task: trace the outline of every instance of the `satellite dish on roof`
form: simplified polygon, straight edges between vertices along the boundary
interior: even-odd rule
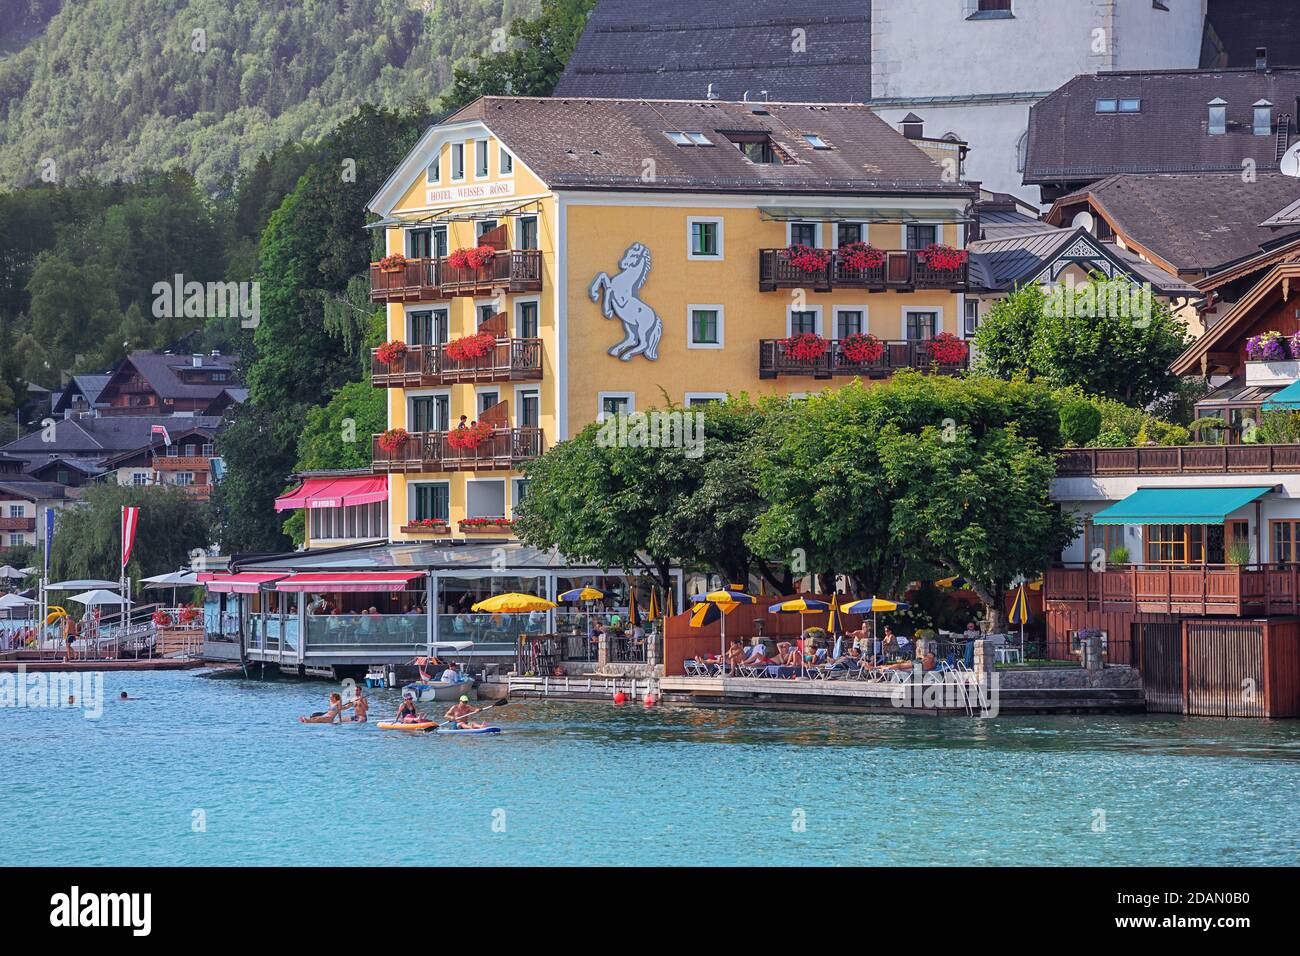
[[[1074,216],[1071,224],[1072,228],[1083,228],[1091,234],[1094,234],[1095,222],[1093,215],[1089,212],[1085,210],[1080,212]]]
[[[1300,178],[1300,141],[1290,147],[1283,156],[1280,162],[1280,171],[1286,175]]]

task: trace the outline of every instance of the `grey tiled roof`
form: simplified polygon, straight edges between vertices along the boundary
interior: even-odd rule
[[[483,97],[447,121],[481,120],[550,187],[650,190],[753,191],[798,193],[907,194],[974,196],[970,185],[942,181],[942,170],[934,161],[865,106],[844,104],[833,105],[701,101]],[[767,133],[774,144],[795,160],[791,163],[759,164],[749,161],[724,134]],[[712,146],[677,146],[664,134],[669,131],[704,133]],[[816,150],[803,139],[809,132],[822,136],[832,149]]]
[[[226,372],[229,377],[226,381],[201,384],[183,382],[177,372],[191,367],[192,359],[189,355],[160,353],[149,351],[138,351],[130,354],[125,362],[115,371],[114,377],[121,373],[129,362],[163,399],[215,399],[226,389],[238,384],[235,380],[236,368],[239,359],[238,355],[203,356],[203,367]]]
[[[1281,114],[1290,114],[1291,141],[1295,139],[1297,98],[1300,94],[1300,69],[1277,69],[1264,73],[1248,70],[1114,72],[1077,76],[1031,108],[1027,159],[1023,180],[1027,184],[1075,183],[1093,181],[1116,173],[1240,171],[1244,160],[1253,160],[1258,171],[1278,170],[1275,136],[1252,135],[1253,104],[1264,98],[1273,104],[1275,121]],[[1219,136],[1207,133],[1210,101],[1217,97],[1227,101],[1228,132]],[[1141,98],[1141,111],[1134,113],[1097,113],[1097,99]]]
[[[814,11],[794,7],[786,0],[653,0],[599,0],[555,91],[555,96],[638,97],[703,100],[711,92],[722,100],[741,100],[747,90],[750,99],[795,102],[866,102],[871,94],[871,3],[867,0],[820,7]]]
[[[53,441],[43,441],[43,431],[33,432],[3,446],[0,452],[31,459],[35,456],[43,460],[60,455],[95,458],[146,447],[151,444],[151,426],[157,424],[165,425],[173,435],[192,429],[200,429],[213,434],[219,429],[221,418],[209,416],[176,416],[154,417],[106,416],[95,418],[80,418],[62,419],[55,423]]]

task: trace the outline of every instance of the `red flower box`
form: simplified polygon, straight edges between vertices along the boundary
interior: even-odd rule
[[[865,271],[883,266],[886,260],[886,253],[863,242],[851,242],[840,246],[839,251],[842,262],[851,269],[857,271]]]
[[[918,260],[932,270],[956,272],[967,262],[967,251],[943,244],[933,243],[918,252]]]
[[[395,253],[386,256],[379,260],[379,266],[382,272],[396,272],[401,270],[407,265],[407,259],[401,253]]]
[[[789,264],[798,270],[812,275],[825,271],[831,262],[831,251],[824,249],[816,248],[800,244],[795,244],[786,249],[784,255]]]
[[[440,519],[435,519],[434,518],[411,520],[401,529],[406,532],[446,532],[450,530],[448,522]]]
[[[445,353],[447,357],[455,361],[460,361],[476,359],[491,352],[495,346],[496,339],[492,333],[485,331],[481,331],[453,340],[445,345]]]
[[[391,428],[382,433],[378,440],[378,447],[387,453],[391,454],[402,448],[410,437],[408,432],[402,428]]]
[[[491,424],[484,422],[476,422],[463,428],[455,428],[447,433],[447,443],[452,448],[462,450],[477,448],[484,441],[491,436],[493,429]]]
[[[476,270],[488,264],[493,260],[496,250],[489,246],[483,245],[482,246],[456,249],[448,256],[447,261],[449,266],[460,269],[472,269]]]
[[[855,364],[875,363],[884,355],[885,345],[873,334],[853,333],[841,340],[840,344],[841,352],[845,359]]]
[[[815,333],[801,333],[783,340],[784,350],[787,357],[796,361],[812,363],[818,360],[825,354],[829,347],[828,341]]]
[[[479,517],[459,520],[458,526],[462,531],[481,530],[507,529],[513,526],[513,519],[502,517]]]
[[[179,614],[179,621],[183,624],[188,624],[197,621],[200,617],[200,612],[198,608],[188,605],[181,608]]]
[[[932,359],[939,364],[948,365],[959,364],[965,360],[969,351],[967,343],[949,332],[941,332],[928,342],[929,351]]]
[[[393,340],[382,344],[376,351],[376,357],[384,365],[390,366],[400,363],[408,353],[409,349],[405,342]]]

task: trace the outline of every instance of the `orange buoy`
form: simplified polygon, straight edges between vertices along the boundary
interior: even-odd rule
[[[642,701],[646,707],[653,707],[656,703],[656,696],[652,693],[647,693]]]
[[[616,691],[613,696],[613,703],[617,705],[621,705],[625,703],[627,699],[626,694],[621,691]]]

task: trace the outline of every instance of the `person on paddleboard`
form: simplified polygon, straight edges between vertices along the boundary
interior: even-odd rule
[[[321,713],[315,713],[308,717],[300,716],[299,721],[303,723],[333,723],[341,721],[342,717],[343,703],[341,694],[335,692],[330,694],[328,711]]]
[[[351,717],[344,717],[341,719],[351,722],[367,722],[368,705],[368,700],[365,695],[362,687],[358,686],[355,689],[355,695],[352,700],[344,705],[343,710],[353,709],[354,713]]]
[[[465,718],[480,712],[478,708],[470,707],[468,696],[462,695],[459,700],[446,712],[445,717],[451,729],[479,729],[487,726],[482,723],[465,721]]]
[[[418,712],[414,698],[410,697],[404,697],[394,718],[394,723],[421,723],[428,722],[428,718]]]

